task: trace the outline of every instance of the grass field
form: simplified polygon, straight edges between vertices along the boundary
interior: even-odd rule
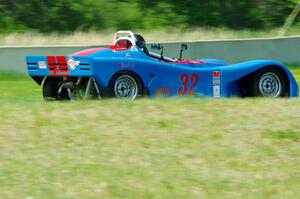
[[[183,31],[178,29],[166,30],[165,31],[159,30],[147,31],[133,30],[134,32],[142,34],[145,38],[147,42],[170,42],[202,40],[211,40],[234,39],[259,38],[265,38],[276,37],[280,29],[279,28],[264,30],[235,30],[220,28],[198,28]],[[27,46],[34,45],[32,46],[49,45],[87,45],[108,44],[112,44],[113,34],[116,32],[112,30],[108,30],[104,31],[97,31],[81,32],[77,32],[70,34],[44,34],[32,32],[3,35],[0,35],[0,46]],[[300,26],[294,26],[288,30],[286,36],[300,36]]]
[[[38,199],[96,198],[145,199],[156,198],[160,199],[177,198],[251,198],[255,199],[278,198],[299,199],[300,190],[300,99],[222,99],[218,100],[208,99],[143,99],[134,101],[114,100],[65,102],[44,102],[41,97],[41,90],[28,78],[21,75],[0,73],[0,199]],[[294,73],[300,81],[300,70],[292,68]]]

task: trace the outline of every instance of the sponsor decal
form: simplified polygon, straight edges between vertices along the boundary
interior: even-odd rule
[[[220,71],[213,71],[212,78],[213,76],[213,97],[218,98],[222,97],[221,96],[221,78]]]
[[[137,65],[135,63],[131,62],[119,62],[118,64],[117,62],[117,67],[120,68],[133,68]]]
[[[74,58],[70,57],[69,56],[67,63],[68,67],[72,70],[75,70],[76,68],[80,63],[80,61],[75,61]]]
[[[156,88],[155,91],[155,96],[162,97],[167,96],[171,96],[171,92],[172,88],[170,87],[158,87],[160,88]]]
[[[213,71],[213,78],[220,78],[220,71]]]
[[[213,96],[216,98],[220,98],[221,97],[220,92],[220,86],[213,86]]]
[[[127,57],[131,57],[133,55],[129,53],[127,53],[123,56]]]
[[[38,63],[39,69],[47,69],[47,65],[45,61],[39,61]]]

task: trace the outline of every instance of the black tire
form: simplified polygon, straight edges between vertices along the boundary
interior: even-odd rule
[[[115,75],[114,75],[110,81],[108,88],[109,92],[109,96],[112,97],[122,98],[129,99],[135,99],[138,97],[142,96],[143,92],[143,85],[141,79],[135,74],[130,72],[124,71],[122,71]],[[128,96],[124,94],[124,96],[123,96],[117,92],[119,92],[117,88],[122,87],[122,83],[119,83],[122,79],[123,78],[125,82],[128,81],[127,83],[129,84],[133,83],[132,84],[137,87],[135,88],[136,92],[135,94],[128,94]]]
[[[288,80],[284,72],[278,68],[274,67],[266,67],[254,73],[250,78],[248,82],[248,87],[249,95],[252,97],[282,97],[287,96],[289,95],[288,86]]]
[[[59,82],[60,81],[56,78],[45,77],[47,78],[44,80],[43,87],[43,98],[47,101],[58,100],[57,90]]]

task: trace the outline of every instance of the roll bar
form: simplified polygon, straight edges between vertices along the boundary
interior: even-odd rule
[[[129,41],[133,44],[131,45],[136,45],[136,39],[133,32],[129,31],[118,31],[116,34],[115,32],[113,44],[115,45],[116,44],[118,40],[124,39],[131,40]],[[126,36],[121,36],[123,35],[128,35]]]

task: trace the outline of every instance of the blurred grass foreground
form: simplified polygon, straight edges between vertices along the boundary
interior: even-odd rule
[[[21,75],[2,73],[0,79],[0,198],[10,199],[21,198],[79,198],[110,198],[131,199],[162,198],[254,198],[258,199],[273,198],[298,198],[300,194],[300,144],[300,103],[299,99],[196,99],[192,98],[180,99],[141,99],[136,101],[112,100],[65,102],[46,102],[42,100],[40,88],[30,79]]]

